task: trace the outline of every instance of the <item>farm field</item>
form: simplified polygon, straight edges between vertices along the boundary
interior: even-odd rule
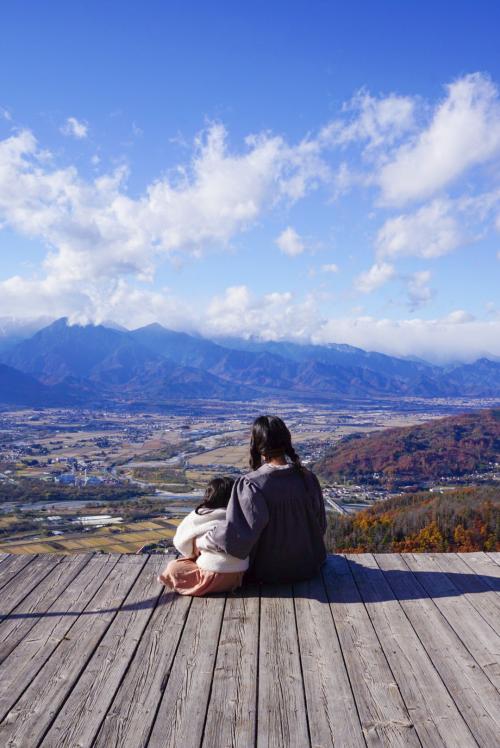
[[[138,522],[120,525],[119,531],[116,526],[99,529],[93,532],[79,535],[49,537],[25,542],[13,540],[0,542],[0,552],[15,553],[55,553],[72,554],[80,552],[102,551],[108,553],[135,553],[145,544],[173,538],[175,530],[181,519],[171,519],[167,521],[161,520]]]

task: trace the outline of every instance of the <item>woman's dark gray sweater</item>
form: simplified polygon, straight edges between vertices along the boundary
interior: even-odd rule
[[[204,550],[223,551],[239,558],[250,556],[250,566],[245,579],[266,582],[289,582],[307,579],[315,575],[326,558],[326,551],[323,537],[326,529],[326,515],[321,488],[317,476],[305,469],[301,471],[292,465],[282,468],[265,463],[258,469],[238,479],[233,488],[227,511],[226,522],[208,532],[197,540],[198,547]]]

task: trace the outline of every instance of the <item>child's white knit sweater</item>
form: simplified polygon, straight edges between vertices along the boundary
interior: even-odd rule
[[[224,523],[226,518],[226,512],[224,508],[209,510],[199,510],[203,513],[198,514],[194,511],[190,512],[179,525],[173,539],[173,544],[182,555],[188,557],[193,555],[193,539],[200,537],[213,528],[218,527]],[[196,559],[196,563],[201,569],[214,572],[238,572],[247,570],[249,563],[248,557],[244,559],[238,558],[222,552],[203,550]]]

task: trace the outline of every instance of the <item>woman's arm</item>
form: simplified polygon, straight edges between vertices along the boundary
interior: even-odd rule
[[[257,541],[262,531],[269,521],[269,515],[266,501],[261,491],[252,483],[243,477],[235,483],[227,509],[226,522],[217,527],[210,530],[204,536],[197,539],[197,547],[201,550],[221,551],[242,559],[246,558]]]

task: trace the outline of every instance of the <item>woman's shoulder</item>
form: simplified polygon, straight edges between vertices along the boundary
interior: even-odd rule
[[[259,487],[268,482],[273,480],[278,476],[286,479],[287,477],[293,481],[300,476],[301,480],[305,477],[314,482],[318,480],[315,474],[309,469],[303,466],[300,468],[291,463],[286,466],[280,467],[275,469],[265,464],[259,468],[248,473],[241,477],[244,485],[253,484]]]
[[[257,479],[263,475],[262,466],[258,468],[250,471],[240,476],[236,481],[237,484],[245,483],[246,484],[253,481],[253,480]]]
[[[258,468],[250,471],[239,478],[236,484],[239,484],[239,488],[256,487],[258,488],[267,482],[274,471],[265,463]]]

